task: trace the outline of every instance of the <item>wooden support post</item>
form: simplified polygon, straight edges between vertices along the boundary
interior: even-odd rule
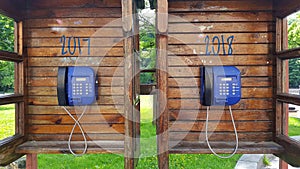
[[[157,137],[158,161],[159,169],[169,169],[169,153],[168,122],[169,122],[167,94],[168,78],[167,65],[168,67],[167,61],[168,51],[167,53],[168,39],[167,33],[168,29],[168,0],[158,0],[157,3],[156,23],[157,27],[157,85],[158,89],[157,96],[157,109],[156,111],[158,119],[157,120]]]
[[[38,167],[37,154],[27,154],[26,157],[26,169],[37,169]]]
[[[136,127],[134,121],[133,111],[134,107],[133,101],[134,93],[133,87],[134,83],[134,67],[135,63],[134,59],[134,44],[133,39],[134,41],[132,25],[133,21],[133,5],[132,0],[122,0],[122,12],[123,32],[125,37],[124,40],[124,67],[125,71],[124,88],[125,88],[124,97],[125,125],[125,131],[124,150],[124,154],[125,158],[124,163],[124,168],[131,169],[135,168],[135,162],[134,157],[135,157],[134,153],[135,149],[134,128]]]

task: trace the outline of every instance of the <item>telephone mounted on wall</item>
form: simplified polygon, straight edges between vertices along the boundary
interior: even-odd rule
[[[223,158],[230,158],[237,152],[238,146],[238,136],[237,131],[234,120],[232,111],[231,106],[239,102],[241,98],[241,75],[240,70],[233,66],[203,66],[200,68],[201,74],[201,82],[200,97],[200,101],[202,105],[207,106],[206,117],[205,132],[205,136],[207,144],[212,153],[218,157]],[[229,110],[234,130],[235,133],[236,143],[234,150],[232,154],[228,156],[220,156],[214,151],[210,145],[208,138],[208,128],[209,114],[210,106],[229,106]]]
[[[219,105],[227,105],[225,106],[233,105],[239,102],[241,97],[241,77],[240,72],[236,67],[232,66],[204,66],[200,68],[201,74],[201,91],[200,96],[201,104],[206,106]]]
[[[83,66],[71,66],[67,67],[59,67],[58,70],[58,82],[57,87],[58,101],[60,106],[80,106],[93,104],[96,100],[97,96],[97,83],[96,76],[93,69],[89,67]]]

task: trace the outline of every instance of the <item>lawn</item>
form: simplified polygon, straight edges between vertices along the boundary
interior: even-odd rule
[[[15,114],[14,109],[15,111],[15,106],[14,104],[10,104],[8,105],[4,105],[0,106],[0,140],[1,140],[10,136],[13,136],[15,133]]]
[[[299,136],[300,134],[300,119],[298,118],[290,117],[289,120],[289,136]]]

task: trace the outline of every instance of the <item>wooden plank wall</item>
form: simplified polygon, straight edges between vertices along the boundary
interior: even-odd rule
[[[88,140],[124,140],[124,66],[123,59],[124,59],[122,23],[120,19],[122,15],[122,8],[120,0],[105,0],[101,1],[85,0],[55,0],[51,1],[37,0],[29,0],[27,4],[26,14],[26,18],[24,22],[25,42],[25,46],[28,57],[28,70],[27,85],[29,102],[27,116],[27,133],[29,140],[42,141],[49,141],[53,140],[57,141],[68,140],[69,134],[74,124],[74,122],[58,104],[57,97],[57,74],[58,66],[92,66],[98,75],[99,87],[99,99],[94,105],[89,107],[86,114],[81,121],[83,128],[87,134]],[[78,118],[83,109],[68,107],[72,114],[76,113]],[[82,137],[77,127],[73,140],[82,140]],[[77,46],[74,49],[74,40]]]
[[[233,112],[240,141],[271,141],[274,130],[274,113],[272,103],[272,79],[273,81],[272,53],[275,41],[275,20],[272,15],[272,2],[268,0],[233,0],[223,1],[207,0],[201,1],[191,0],[187,1],[179,0],[169,0],[169,15],[168,70],[169,74],[168,83],[169,133],[169,141],[193,141],[191,142],[205,141],[205,135],[203,134],[205,130],[206,108],[200,104],[199,98],[200,82],[200,65],[232,65],[236,66],[240,69],[242,77],[242,98],[240,102],[233,106]],[[227,108],[226,112],[214,110],[210,111],[209,134],[213,133],[208,140],[215,141],[229,141],[234,142],[235,138],[229,112]]]

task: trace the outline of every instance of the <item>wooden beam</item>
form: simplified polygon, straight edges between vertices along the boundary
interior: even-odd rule
[[[168,38],[167,34],[168,28],[168,0],[158,0],[157,3],[156,17],[157,33],[157,74],[157,87],[159,91],[157,94],[157,104],[156,115],[157,119],[156,123],[158,151],[158,161],[159,169],[169,169],[169,144],[168,127],[169,123],[168,104],[167,98],[168,88],[168,65],[167,61],[168,57],[168,50],[167,52],[168,44]]]
[[[37,169],[38,167],[37,163],[38,165],[37,154],[27,154],[26,157],[26,168],[31,169]]]
[[[0,105],[15,103],[22,102],[24,101],[24,96],[19,94],[12,94],[14,95],[9,95],[1,96],[0,99]]]
[[[22,144],[25,140],[25,138],[20,135],[15,135],[15,136],[8,138],[5,139],[0,141],[0,155],[1,153],[0,160],[0,166],[5,166],[16,160],[22,156],[23,156],[23,154],[19,154],[15,153],[15,150],[18,145]]]
[[[282,102],[287,103],[298,105],[300,105],[300,95],[296,95],[285,93],[279,93],[281,94],[277,94],[277,100]]]
[[[276,56],[280,59],[293,59],[300,58],[300,48],[294,48],[296,49],[284,50],[276,53]]]
[[[298,11],[300,8],[300,0],[275,0],[275,16],[281,18],[287,17],[289,15],[293,13]]]
[[[283,135],[280,135],[276,137],[275,141],[284,148],[284,151],[281,153],[276,154],[276,156],[280,157],[282,159],[286,162],[295,167],[300,167],[300,145],[298,141],[292,139],[287,136]]]
[[[124,157],[125,157],[124,164],[124,168],[131,169],[135,168],[135,159],[134,161],[135,153],[134,155],[135,149],[135,140],[134,136],[135,132],[134,131],[135,125],[133,112],[134,108],[133,102],[134,92],[134,72],[135,66],[134,68],[135,63],[134,56],[134,40],[132,24],[133,24],[133,0],[122,0],[122,12],[123,32],[125,37],[124,42],[124,76],[125,74],[124,83],[124,90],[125,88],[124,97],[125,124]]]
[[[0,4],[0,13],[5,15],[9,17],[14,19],[15,21],[19,21],[23,19],[24,15],[22,15],[22,9],[21,11],[20,7],[24,7],[24,5],[22,2],[23,5],[14,3],[12,0],[2,0]]]
[[[20,55],[19,55],[16,53],[4,51],[0,51],[0,60],[10,61],[15,62],[21,62],[23,61],[23,57]]]

